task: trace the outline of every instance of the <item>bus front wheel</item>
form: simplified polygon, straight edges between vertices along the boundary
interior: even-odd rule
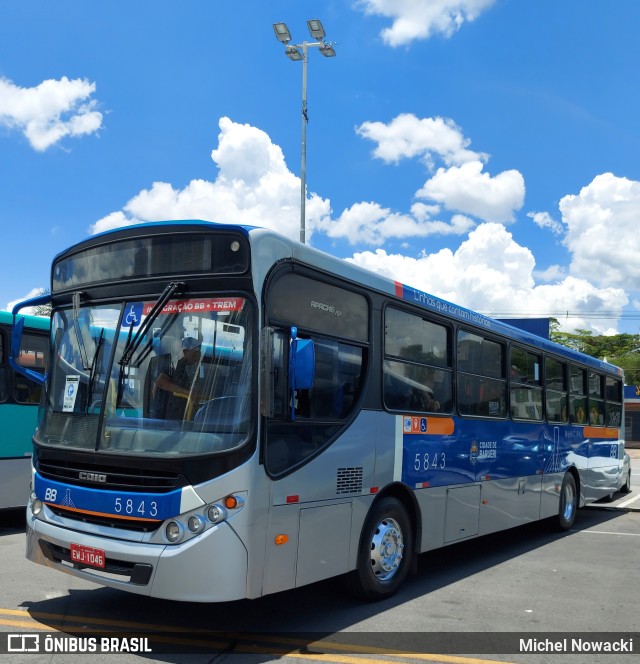
[[[352,589],[358,595],[366,600],[373,601],[384,599],[394,594],[406,577],[409,570],[413,549],[413,535],[410,521],[405,508],[401,501],[392,497],[386,497],[375,504],[366,519],[361,537],[356,570],[352,575],[351,582]]]
[[[557,523],[560,530],[565,531],[569,530],[573,525],[578,507],[578,495],[575,480],[571,473],[566,473],[563,480],[560,493],[559,510]]]

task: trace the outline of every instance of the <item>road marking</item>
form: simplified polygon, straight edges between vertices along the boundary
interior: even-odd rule
[[[585,534],[595,534],[610,535],[623,536],[640,537],[640,533],[634,533],[614,532],[608,531],[586,530],[571,530],[570,532],[578,534],[580,533]]]
[[[426,654],[408,653],[400,655],[386,653],[385,656],[398,657],[406,657],[412,660],[421,660],[438,664],[514,664],[501,660],[492,660],[433,654]],[[383,664],[390,660],[379,659],[375,659],[337,655],[292,653],[287,655],[287,659],[300,659],[325,662],[334,662],[338,664]]]
[[[635,502],[640,499],[640,492],[639,494],[623,502],[616,505],[617,508],[622,508],[627,506]]]

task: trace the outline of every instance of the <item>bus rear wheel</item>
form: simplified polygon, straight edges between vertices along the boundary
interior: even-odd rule
[[[405,508],[401,501],[392,497],[386,497],[375,504],[366,519],[361,537],[356,570],[352,575],[351,582],[352,590],[359,596],[370,601],[380,600],[392,596],[397,590],[406,577],[409,570],[413,551],[413,534],[410,521]]]
[[[573,525],[578,507],[578,495],[575,480],[571,473],[566,473],[563,480],[560,493],[559,510],[557,521],[558,526],[561,531],[568,531]]]

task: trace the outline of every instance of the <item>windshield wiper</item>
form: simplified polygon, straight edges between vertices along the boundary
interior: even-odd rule
[[[142,340],[162,311],[162,310],[171,297],[178,291],[184,289],[185,282],[170,282],[165,288],[163,292],[153,306],[144,322],[132,337],[133,326],[133,322],[129,331],[129,336],[121,357],[118,363],[122,368],[129,365],[132,357],[142,341]]]
[[[104,328],[101,328],[100,335],[96,347],[95,353],[91,364],[89,378],[87,402],[87,409],[91,408],[95,380],[98,374],[98,359],[104,339]]]
[[[153,331],[153,338],[150,338],[146,344],[142,348],[136,357],[131,360],[131,365],[135,368],[139,368],[140,366],[153,350],[154,342],[154,338],[162,339],[167,331],[173,324],[178,314],[175,313],[170,316],[168,316],[160,328]]]
[[[77,291],[73,293],[73,317],[74,329],[77,339],[81,362],[84,370],[87,371],[91,369],[91,365],[88,359],[88,355],[80,327],[79,317],[80,301],[81,297],[85,293]]]

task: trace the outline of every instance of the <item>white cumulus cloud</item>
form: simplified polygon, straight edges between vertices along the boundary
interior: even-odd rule
[[[358,0],[356,5],[361,7],[366,14],[383,16],[393,19],[391,27],[385,28],[381,34],[383,41],[390,46],[395,47],[408,44],[417,39],[426,39],[437,33],[449,37],[459,29],[465,21],[469,22],[474,20],[484,11],[488,9],[494,4],[496,0]]]
[[[438,206],[427,206],[421,203],[414,203],[409,214],[395,213],[375,202],[360,202],[343,211],[336,220],[325,219],[318,229],[325,231],[329,237],[346,239],[352,244],[362,243],[373,245],[381,245],[387,240],[393,238],[425,237],[433,235],[463,235],[475,226],[475,222],[462,215],[454,215],[449,223],[431,217],[439,211]]]
[[[568,195],[561,199],[559,206],[567,232],[564,242],[572,255],[570,270],[574,276],[589,278],[602,285],[636,287],[640,278],[640,234],[637,229],[640,216],[640,182],[617,176],[611,173],[605,173],[597,176],[576,195]]]
[[[143,190],[126,203],[122,211],[116,211],[97,221],[89,230],[93,233],[141,222],[175,219],[201,219],[215,222],[257,225],[274,229],[291,238],[298,239],[300,220],[300,179],[288,170],[281,148],[273,143],[265,132],[249,125],[235,123],[223,116],[219,122],[218,146],[210,155],[220,171],[215,181],[193,180],[183,189],[175,189],[170,183],[154,182],[150,189]],[[306,217],[307,239],[330,214],[330,202],[311,192],[306,200]]]
[[[602,334],[612,326],[629,299],[620,288],[598,288],[586,280],[568,277],[555,283],[536,286],[533,275],[536,262],[530,250],[518,244],[502,224],[484,223],[475,228],[455,252],[447,248],[432,254],[424,253],[418,257],[387,253],[384,249],[356,253],[350,260],[360,266],[471,309],[499,317],[555,316],[566,329],[590,329]],[[612,317],[601,320],[592,317],[599,312]],[[560,316],[564,311],[571,315]]]
[[[412,114],[400,114],[388,124],[368,121],[361,124],[356,130],[359,135],[377,143],[373,155],[387,162],[397,162],[402,158],[420,157],[431,169],[435,156],[448,165],[478,160],[487,161],[488,155],[475,152],[467,149],[471,142],[453,120],[441,117],[429,118],[419,118]]]
[[[365,122],[355,129],[359,135],[377,143],[372,155],[388,163],[395,163],[407,158],[419,158],[431,171],[439,161],[445,164],[415,193],[416,198],[434,202],[437,207],[443,206],[447,210],[473,216],[485,221],[511,223],[524,202],[525,186],[523,175],[518,170],[508,170],[493,176],[483,169],[489,158],[488,154],[472,151],[469,147],[471,142],[453,120],[446,118],[419,118],[412,114],[400,114],[387,124],[380,122]],[[424,229],[423,235],[435,233],[433,226],[428,232]]]
[[[561,235],[564,233],[565,229],[561,223],[552,218],[548,212],[530,212],[526,215],[532,219],[535,224],[541,228],[548,228],[554,235]]]
[[[428,180],[417,193],[417,197],[434,200],[442,204],[448,209],[472,215],[484,220],[504,223],[513,222],[515,212],[521,208],[524,202],[525,188],[524,178],[518,170],[508,170],[493,176],[483,170],[483,164],[479,161],[471,161],[461,165],[438,169],[434,176]]]
[[[77,137],[97,132],[102,125],[103,116],[96,108],[98,102],[90,97],[96,90],[96,84],[83,79],[71,80],[63,76],[60,80],[46,80],[34,87],[28,88],[19,87],[7,79],[0,78],[0,126],[21,132],[36,151],[44,151],[67,136]]]

